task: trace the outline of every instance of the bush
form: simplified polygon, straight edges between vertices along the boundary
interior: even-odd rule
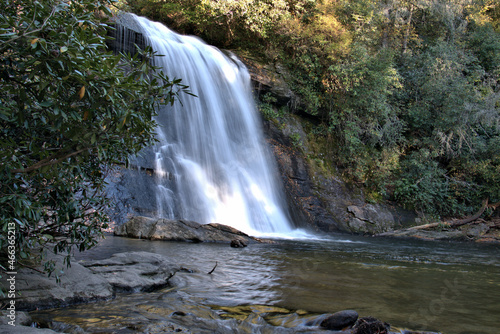
[[[106,49],[107,20],[111,14],[109,7],[113,1],[74,0],[70,1],[52,0],[37,1],[17,0],[0,2],[0,13],[0,132],[0,227],[2,231],[0,238],[1,254],[6,255],[13,241],[6,234],[15,231],[15,251],[19,261],[26,261],[34,250],[43,250],[50,246],[55,252],[70,252],[73,246],[82,251],[94,246],[108,220],[102,209],[108,204],[102,194],[105,170],[114,163],[126,161],[129,155],[154,142],[155,108],[161,102],[174,103],[178,80],[172,81],[149,65],[148,57],[154,56],[149,49],[141,56],[129,57],[114,55]]]

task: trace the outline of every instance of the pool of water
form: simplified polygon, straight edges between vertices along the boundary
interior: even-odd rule
[[[127,251],[146,251],[164,255],[185,267],[197,269],[195,273],[183,275],[186,285],[181,290],[210,306],[267,305],[319,313],[325,313],[354,308],[362,316],[374,316],[400,328],[410,328],[416,330],[440,331],[449,334],[497,334],[500,330],[500,246],[491,244],[480,244],[456,242],[432,242],[413,240],[341,236],[323,240],[286,240],[271,244],[254,244],[242,249],[231,248],[226,244],[168,242],[139,240],[109,236],[93,250],[77,255],[78,260],[107,258],[115,253]],[[126,298],[149,298],[144,294],[136,294]],[[93,312],[107,312],[103,303],[102,309]],[[217,265],[212,275],[206,275]]]

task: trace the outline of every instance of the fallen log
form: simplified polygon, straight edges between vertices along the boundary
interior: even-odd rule
[[[483,202],[482,206],[478,212],[471,216],[463,219],[458,220],[454,220],[446,222],[440,222],[421,225],[409,228],[407,229],[410,230],[417,230],[431,228],[439,226],[455,227],[467,224],[476,220],[482,215],[488,206],[488,199],[484,199]]]
[[[500,202],[495,203],[490,205],[488,198],[484,199],[481,207],[478,212],[473,215],[463,219],[456,219],[449,221],[439,222],[420,225],[404,229],[378,234],[378,236],[386,236],[405,231],[420,230],[432,228],[440,226],[449,227],[456,227],[460,226],[476,221],[484,212],[487,208],[491,208],[495,210],[500,206]]]

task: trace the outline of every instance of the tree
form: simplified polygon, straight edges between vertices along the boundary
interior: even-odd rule
[[[154,143],[155,111],[159,103],[173,103],[179,91],[186,89],[176,80],[171,80],[151,65],[148,59],[155,55],[149,50],[135,56],[115,55],[106,48],[107,31],[113,0],[96,1],[90,0],[6,0],[0,4],[0,124],[0,226],[2,230],[0,246],[2,256],[15,251],[17,261],[27,259],[34,250],[52,247],[55,252],[69,252],[74,245],[81,251],[94,246],[108,220],[103,209],[108,204],[102,192],[105,185],[103,174],[113,163],[122,162],[145,146]],[[7,237],[15,234],[15,242]]]

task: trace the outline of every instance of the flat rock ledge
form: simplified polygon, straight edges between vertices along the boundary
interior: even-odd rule
[[[132,218],[124,224],[115,227],[114,235],[142,239],[172,241],[182,241],[198,243],[201,242],[213,242],[230,243],[237,240],[244,244],[266,242],[270,242],[265,240],[252,237],[232,227],[226,225],[213,223],[209,224],[200,224],[194,221],[182,220],[157,219],[138,216]]]
[[[103,277],[98,275],[94,275],[91,271],[75,261],[71,261],[71,267],[67,268],[64,263],[64,255],[59,255],[49,254],[45,260],[54,261],[56,269],[50,277],[43,273],[43,266],[31,268],[22,267],[18,268],[15,278],[15,286],[17,294],[15,300],[16,311],[29,311],[37,309],[42,309],[63,307],[75,304],[97,301],[106,300],[113,298],[114,294],[112,287],[108,281]],[[7,305],[11,301],[5,296],[1,296],[0,301],[1,305]],[[5,289],[6,280],[1,280],[0,285]],[[59,278],[58,283],[55,276]]]
[[[47,260],[54,260],[57,268],[54,274],[60,278],[58,283],[55,277],[50,277],[40,272],[41,267],[36,270],[25,268],[19,268],[16,277],[16,290],[18,294],[15,299],[16,311],[30,311],[38,309],[58,308],[76,304],[107,300],[114,298],[117,292],[148,292],[168,286],[171,278],[179,271],[187,270],[173,263],[167,258],[157,254],[145,252],[128,252],[116,254],[109,259],[94,261],[81,262],[71,261],[71,267],[67,268],[63,263],[63,255],[50,255]],[[4,295],[0,300],[1,305],[7,305],[11,301]],[[0,284],[5,285],[4,280]]]
[[[179,271],[186,270],[177,265],[173,264],[166,258],[157,254],[145,252],[128,252],[115,254],[110,259],[80,262],[82,265],[90,270],[93,274],[103,278],[112,286],[114,292],[148,292],[163,288],[169,285],[169,280]]]

